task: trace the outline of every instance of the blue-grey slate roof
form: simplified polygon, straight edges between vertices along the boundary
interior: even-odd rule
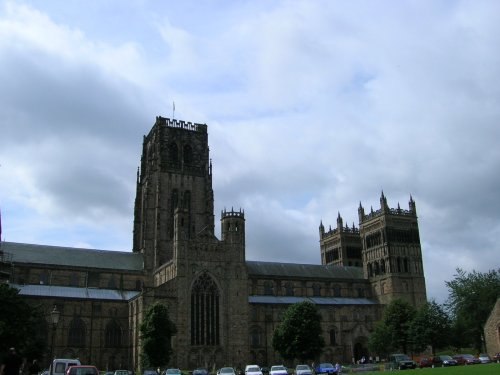
[[[84,288],[74,287],[55,286],[45,285],[28,285],[10,284],[11,287],[16,288],[20,291],[20,295],[59,298],[93,299],[98,300],[104,300],[127,301],[137,296],[141,292],[135,291],[122,291],[111,289]]]
[[[290,263],[271,262],[251,261],[247,261],[246,264],[248,274],[257,276],[282,277],[316,278],[339,279],[357,279],[361,281],[364,279],[363,268],[359,267],[348,267],[328,265],[300,264]]]
[[[333,297],[306,297],[284,296],[255,295],[249,297],[249,303],[258,304],[292,304],[301,302],[308,301],[314,304],[321,305],[369,305],[378,304],[376,301],[365,298],[355,298]]]
[[[9,242],[2,242],[2,251],[12,254],[12,262],[19,263],[45,264],[50,265],[83,267],[118,270],[141,271],[143,268],[143,257],[141,253],[126,252],[105,250],[86,249],[69,247],[52,246]]]

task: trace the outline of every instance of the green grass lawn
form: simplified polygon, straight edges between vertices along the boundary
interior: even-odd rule
[[[434,368],[427,368],[411,370],[403,370],[401,371],[397,370],[392,372],[401,372],[402,375],[404,374],[411,375],[411,374],[418,375],[500,375],[500,364],[496,363],[492,363],[488,364],[483,364],[463,366],[444,367]],[[380,370],[375,372],[360,372],[359,374],[367,375],[371,375],[380,374]]]

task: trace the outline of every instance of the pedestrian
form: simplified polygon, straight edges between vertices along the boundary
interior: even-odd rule
[[[342,369],[341,365],[337,362],[335,365],[335,369],[337,374],[340,374],[342,370]]]
[[[19,375],[21,367],[23,362],[21,357],[17,354],[15,348],[11,347],[8,355],[4,360],[0,368],[0,375]]]
[[[37,360],[35,358],[32,363],[29,367],[29,374],[32,375],[38,375],[38,374],[40,371],[41,370]]]

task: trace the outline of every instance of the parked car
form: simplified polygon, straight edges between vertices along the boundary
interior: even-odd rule
[[[197,369],[193,370],[192,375],[209,375],[209,371],[207,369],[203,368],[195,368]]]
[[[418,365],[420,368],[431,367],[434,365],[433,358],[426,357],[422,357],[420,360]]]
[[[288,372],[286,368],[282,365],[274,365],[276,366],[271,366],[270,370],[269,375],[288,375]]]
[[[114,375],[129,375],[129,374],[128,370],[115,370],[114,373]]]
[[[454,357],[452,358],[455,359],[459,365],[466,365],[479,364],[481,363],[479,359],[475,357],[471,354],[460,354],[452,356]]]
[[[312,375],[312,371],[310,367],[308,365],[304,364],[300,364],[295,367],[295,372],[294,370],[295,375]]]
[[[414,369],[418,366],[417,365],[415,361],[411,360],[409,356],[405,354],[391,354],[389,357],[389,362],[392,369],[397,369],[401,370],[406,369]]]
[[[68,367],[66,371],[66,375],[99,375],[99,372],[95,366],[83,365],[75,365],[77,366],[72,366]]]
[[[245,368],[245,375],[263,375],[263,373],[258,365],[247,365]]]
[[[433,362],[435,367],[440,367],[455,366],[459,363],[457,361],[450,356],[448,355],[440,355],[433,358]]]
[[[66,371],[68,367],[73,366],[81,365],[81,362],[77,359],[54,359],[50,368],[49,369],[49,373],[52,375],[65,375]]]
[[[143,371],[143,375],[158,375],[157,371],[155,370],[148,369]],[[108,375],[108,373],[104,374],[107,375]],[[110,374],[113,375],[113,373]]]
[[[481,353],[480,355],[479,353],[478,359],[479,359],[481,363],[490,363],[491,361],[491,359],[487,353]]]
[[[320,374],[336,374],[337,372],[333,364],[329,363],[320,363],[315,369],[315,373],[319,375]]]
[[[170,368],[166,370],[165,370],[164,374],[167,375],[182,375],[182,373],[180,369],[174,368]]]
[[[230,367],[223,367],[217,371],[217,375],[236,375],[234,368]]]

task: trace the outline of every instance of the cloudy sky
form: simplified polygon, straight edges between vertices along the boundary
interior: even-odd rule
[[[0,207],[2,215],[2,237],[5,241],[119,250],[131,250],[135,177],[140,158],[143,135],[148,133],[157,115],[172,117],[172,101],[176,105],[175,118],[208,125],[214,180],[216,222],[223,207],[244,208],[247,219],[247,259],[320,264],[318,223],[335,226],[338,211],[349,225],[358,224],[357,209],[360,201],[366,209],[378,209],[382,189],[391,207],[407,208],[410,195],[415,199],[418,212],[428,296],[442,302],[448,296],[444,281],[453,279],[456,267],[483,272],[499,266],[500,216],[500,1],[254,1],[118,1],[0,1]]]

